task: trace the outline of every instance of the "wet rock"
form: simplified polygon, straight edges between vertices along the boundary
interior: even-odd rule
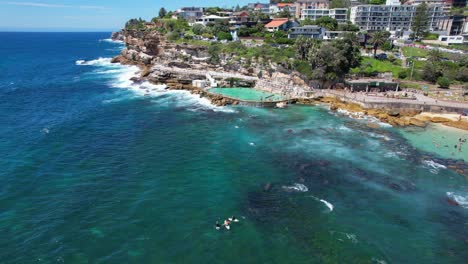
[[[140,84],[144,82],[143,81],[141,78],[137,77],[133,77],[129,79],[131,80],[131,81],[136,84]]]
[[[452,120],[442,117],[432,117],[431,120],[431,122],[436,123],[442,123],[451,122]]]
[[[388,114],[389,116],[396,117],[400,116],[400,112],[398,111],[392,110],[394,111],[389,111]]]
[[[373,129],[377,129],[381,127],[377,124],[375,123],[367,123],[366,126]]]
[[[410,118],[409,120],[410,124],[416,126],[421,127],[425,127],[426,125],[426,123],[425,122],[415,118]]]

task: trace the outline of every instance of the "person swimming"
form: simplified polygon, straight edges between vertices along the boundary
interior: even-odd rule
[[[230,228],[231,221],[230,223],[230,221],[226,219],[227,220],[224,220],[223,226],[224,224],[225,228],[229,230]]]
[[[216,230],[220,230],[221,226],[218,221],[216,221],[215,228]]]
[[[229,221],[234,222],[239,222],[239,220],[233,215],[232,217],[228,219]]]

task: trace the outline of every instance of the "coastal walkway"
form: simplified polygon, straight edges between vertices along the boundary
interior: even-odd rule
[[[437,112],[437,110],[452,112],[458,112],[460,113],[468,109],[468,103],[438,100],[419,94],[412,94],[416,99],[402,99],[368,95],[364,93],[352,93],[336,90],[315,90],[314,95],[315,97],[320,96],[333,96],[338,97],[346,101],[356,103],[368,108],[378,108],[388,106],[398,108],[404,108],[421,109],[425,111],[431,110]]]

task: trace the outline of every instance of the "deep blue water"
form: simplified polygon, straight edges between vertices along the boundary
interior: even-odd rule
[[[236,107],[218,108],[184,91],[169,92],[150,84],[134,85],[127,80],[135,74],[135,68],[110,64],[110,58],[119,53],[122,45],[108,41],[109,33],[0,33],[0,232],[0,263],[337,263],[464,263],[468,258],[467,203],[468,192],[467,177],[451,167],[466,169],[464,161],[451,161],[416,149],[392,127],[370,128],[365,124],[376,120],[356,120],[331,112],[324,107],[291,107],[285,110]],[[242,219],[229,230],[215,231],[213,223],[233,214]],[[448,201],[459,201],[459,207]]]

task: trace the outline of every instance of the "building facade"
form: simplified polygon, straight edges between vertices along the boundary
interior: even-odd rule
[[[207,24],[216,22],[217,21],[227,21],[231,18],[227,17],[223,17],[214,15],[210,15],[208,16],[202,16],[201,18],[195,19],[197,20],[193,23],[196,24],[201,24],[206,26]]]
[[[407,31],[411,29],[412,24],[416,9],[416,6],[412,5],[361,5],[351,8],[350,18],[351,22],[360,28],[360,30],[371,31],[379,31],[383,30],[390,31]],[[428,7],[428,29],[432,32],[437,32],[442,30],[439,26],[439,22],[447,16],[443,5],[432,5]]]
[[[202,17],[204,14],[204,9],[201,7],[183,7],[176,11],[178,17],[182,18],[190,22],[194,22],[198,19]]]
[[[330,17],[336,19],[339,23],[343,23],[347,21],[348,20],[347,11],[349,11],[345,8],[336,8],[334,9],[303,9],[301,13],[300,19],[302,20],[309,19],[313,21],[321,17]]]
[[[295,2],[295,17],[299,19],[301,16],[302,11],[305,9],[328,9],[329,7],[329,1],[327,0],[299,0]]]
[[[468,17],[466,17],[462,15],[452,15],[454,16],[449,16],[443,19],[439,22],[439,27],[443,30],[447,32],[447,34],[452,36],[457,35],[467,35],[468,33]]]
[[[300,37],[310,38],[317,39],[323,39],[323,38],[325,34],[325,29],[321,27],[314,25],[310,25],[306,26],[298,27],[293,27],[289,30],[288,37],[288,38],[293,39]]]

